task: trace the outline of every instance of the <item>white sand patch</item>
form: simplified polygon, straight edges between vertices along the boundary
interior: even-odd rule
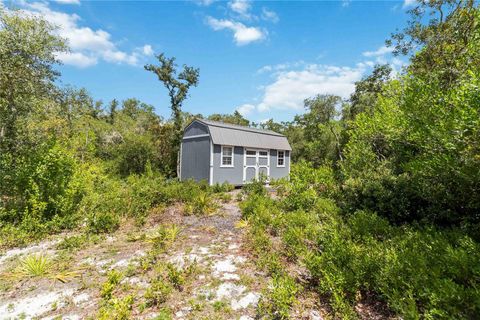
[[[45,251],[52,251],[49,253],[52,253],[55,251],[51,250],[47,250],[49,249],[56,244],[61,240],[56,239],[58,240],[46,241],[42,242],[36,245],[29,246],[24,248],[17,248],[11,249],[7,251],[1,256],[0,257],[0,266],[7,260],[17,256],[41,252],[42,254],[46,254],[47,252]]]
[[[115,238],[117,237],[113,236],[108,235],[106,238],[106,242],[111,243],[115,241],[117,239]]]
[[[229,283],[222,283],[218,288],[216,292],[216,298],[217,300],[221,300],[222,298],[231,299],[240,296],[246,289],[246,287],[241,285],[237,285],[227,282]]]
[[[315,310],[311,310],[310,313],[310,319],[313,320],[323,320],[323,318],[320,314],[319,311]]]
[[[137,250],[136,252],[131,255],[131,257],[119,260],[112,265],[111,264],[110,269],[121,268],[127,267],[129,264],[133,264],[137,266],[139,265],[139,260],[138,262],[137,258],[145,256],[147,254],[142,250]]]
[[[132,259],[122,259],[120,260],[119,260],[110,266],[110,269],[121,268],[127,267],[130,263],[130,260]]]
[[[74,314],[69,314],[65,315],[62,315],[61,318],[63,320],[79,320],[82,318],[78,315]],[[42,318],[42,320],[54,320],[58,319],[58,315],[53,315],[55,316],[51,316]]]
[[[253,320],[255,319],[247,315],[243,315],[238,319],[241,320]]]
[[[254,292],[250,292],[239,300],[232,300],[231,302],[231,306],[233,310],[245,309],[246,308],[251,305],[252,305],[256,306],[260,298],[259,294]]]
[[[199,247],[198,250],[200,254],[206,255],[210,253],[210,251],[208,247]]]
[[[178,320],[178,318],[182,318],[187,315],[191,312],[192,308],[188,306],[189,307],[184,307],[175,313],[175,316]]]
[[[90,296],[86,293],[81,293],[77,295],[74,295],[73,298],[73,303],[78,306],[88,301],[89,301]]]
[[[233,280],[237,281],[235,280],[240,280],[240,279],[239,275],[232,273],[224,273],[221,279],[224,280]]]
[[[173,264],[177,267],[180,268],[184,268],[187,262],[190,263],[196,262],[200,262],[204,259],[200,256],[192,253],[190,254],[178,253],[169,259],[169,262]]]
[[[4,319],[15,318],[30,318],[37,317],[46,312],[52,309],[52,304],[57,301],[63,297],[72,295],[75,290],[73,289],[65,289],[67,290],[45,292],[34,296],[6,302],[0,306],[0,315],[4,316]]]
[[[132,277],[130,278],[126,278],[121,281],[121,283],[128,283],[132,285],[135,285],[140,287],[145,288],[149,287],[149,283],[147,281],[140,279],[142,278],[136,277]]]
[[[234,263],[234,257],[232,256],[227,256],[225,260],[218,261],[213,265],[214,271],[214,273],[218,275],[225,272],[232,273],[236,271],[236,267]]]
[[[237,244],[232,244],[228,246],[229,251],[230,250],[234,250],[239,248],[239,245]]]
[[[247,259],[241,256],[236,256],[238,257],[235,257],[234,261],[236,262],[234,263],[243,264],[245,262],[246,262]]]

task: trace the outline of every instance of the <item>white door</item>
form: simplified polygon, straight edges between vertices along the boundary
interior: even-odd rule
[[[268,150],[254,149],[244,149],[244,161],[243,182],[249,182],[263,178],[267,181],[269,180],[270,167],[269,152]]]

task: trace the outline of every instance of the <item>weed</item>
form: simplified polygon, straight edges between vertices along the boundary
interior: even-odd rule
[[[231,314],[232,310],[229,303],[225,301],[221,300],[219,301],[215,301],[212,305],[215,312],[221,313],[226,315]]]
[[[157,315],[153,320],[172,320],[173,318],[172,311],[168,308],[164,308],[160,309]]]
[[[161,277],[159,277],[152,282],[150,286],[146,291],[144,297],[146,301],[147,306],[156,306],[166,302],[168,298],[173,290],[172,286]]]
[[[101,296],[103,299],[108,301],[112,298],[112,294],[114,290],[120,282],[123,276],[119,271],[115,270],[111,270],[107,275],[107,280],[103,285],[101,289]]]
[[[169,263],[167,266],[167,276],[169,281],[174,287],[176,289],[181,291],[183,286],[185,283],[185,277],[183,271],[178,269],[172,264]]]
[[[106,305],[102,306],[100,310],[98,320],[127,320],[131,318],[131,312],[134,301],[133,295],[129,295],[123,298],[114,298],[109,301]]]

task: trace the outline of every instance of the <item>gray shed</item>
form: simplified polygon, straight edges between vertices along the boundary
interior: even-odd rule
[[[276,132],[223,123],[221,122],[199,119],[195,119],[185,128],[181,145],[180,155],[179,174],[181,180],[193,179],[197,181],[206,180],[210,185],[227,182],[231,184],[239,186],[259,178],[264,175],[268,181],[272,178],[276,179],[288,176],[290,171],[290,156],[291,148],[286,137]]]

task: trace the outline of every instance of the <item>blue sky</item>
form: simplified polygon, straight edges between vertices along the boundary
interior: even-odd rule
[[[85,88],[96,98],[105,101],[135,97],[154,106],[159,116],[170,117],[167,92],[155,76],[142,68],[145,63],[155,63],[154,53],[164,52],[168,56],[175,56],[179,64],[186,64],[200,68],[200,86],[191,90],[191,95],[184,105],[184,110],[194,113],[230,113],[237,109],[249,119],[257,122],[270,118],[280,121],[291,120],[295,114],[302,112],[302,100],[318,93],[332,93],[347,98],[353,89],[353,83],[369,72],[375,62],[390,62],[398,71],[406,60],[393,57],[384,42],[392,32],[403,27],[407,19],[406,9],[413,4],[409,1],[301,1],[290,2],[233,0],[229,1],[120,1],[99,1],[59,0],[54,2],[34,1],[14,2],[16,6],[44,17],[59,26],[59,33],[69,41],[72,52],[58,56],[65,63],[60,67],[62,83]],[[11,1],[3,0],[4,5],[9,5]]]

